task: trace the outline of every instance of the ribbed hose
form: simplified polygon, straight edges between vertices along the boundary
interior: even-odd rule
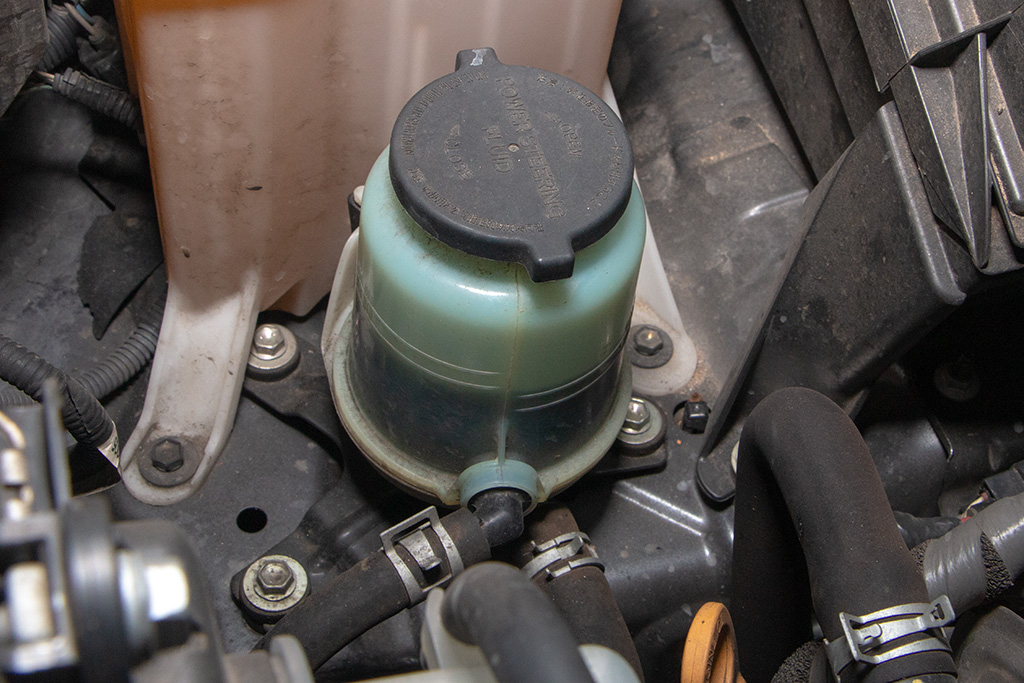
[[[96,398],[101,401],[125,386],[151,362],[154,356],[159,336],[165,303],[163,298],[149,305],[137,326],[130,336],[103,360],[81,372],[71,375],[76,379]],[[23,392],[11,387],[0,386],[0,409],[10,406],[32,404],[32,399]]]
[[[864,615],[893,606],[930,601],[924,579],[901,537],[874,463],[855,425],[841,409],[823,395],[808,389],[790,388],[774,392],[759,404],[745,423],[740,441],[736,498],[732,612],[739,644],[740,668],[749,683],[767,683],[786,657],[811,638],[808,596],[826,638],[833,641],[844,636],[839,614]],[[948,652],[930,651],[897,658],[866,669],[847,668],[842,680],[886,683],[934,673],[948,678],[956,670]]]
[[[32,405],[36,402],[25,393],[8,384],[0,384],[0,410],[11,407],[18,406]]]
[[[16,387],[38,401],[42,398],[43,381],[52,376],[60,382],[63,402],[62,414],[66,428],[78,442],[100,448],[113,434],[114,426],[112,420],[98,401],[83,385],[26,348],[4,335],[0,335],[0,378]]]
[[[461,641],[480,646],[498,683],[595,683],[579,652],[577,643],[568,625],[552,603],[522,572],[507,564],[488,562],[471,568],[455,579],[446,594],[442,609],[442,617],[445,628]]]
[[[933,597],[946,594],[958,613],[995,597],[1011,586],[1016,578],[1024,571],[1024,494],[1019,494],[992,504],[940,538],[929,541],[914,551],[923,555],[922,568],[929,593]]]
[[[83,27],[71,16],[69,11],[63,6],[53,5],[47,13],[47,23],[49,34],[49,40],[42,58],[37,67],[39,71],[50,72],[77,52],[77,36],[84,31]]]
[[[138,131],[142,131],[140,108],[130,93],[78,71],[70,68],[61,73],[54,75],[52,86],[54,91],[68,98],[81,103],[93,110],[117,120],[125,125]]]
[[[149,306],[141,320],[130,336],[109,355],[97,364],[76,375],[76,377],[97,399],[102,400],[126,385],[151,362],[155,354],[164,310],[164,299],[162,298]]]

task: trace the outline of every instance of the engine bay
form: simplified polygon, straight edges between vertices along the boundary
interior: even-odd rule
[[[1021,201],[1024,8],[996,0],[709,0],[552,3],[548,20],[492,2],[479,18],[447,3],[331,3],[45,2],[12,1],[6,36],[0,145],[0,475],[2,479],[0,667],[8,680],[130,681],[620,681],[879,682],[1024,681],[1024,604],[1017,578],[1024,569],[1024,395]],[[371,94],[359,78],[395,86]]]

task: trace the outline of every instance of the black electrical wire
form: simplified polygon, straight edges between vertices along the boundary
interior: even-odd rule
[[[47,24],[49,35],[49,40],[42,58],[37,67],[40,71],[51,72],[77,52],[77,36],[85,31],[80,24],[70,13],[67,8],[55,4],[47,12]]]
[[[107,83],[94,78],[74,69],[68,68],[64,72],[55,74],[39,74],[48,81],[52,76],[52,87],[55,92],[80,103],[102,114],[119,121],[125,125],[138,131],[142,131],[142,120],[138,103],[130,93]]]
[[[20,344],[4,335],[0,335],[0,378],[19,389],[39,402],[42,398],[44,381],[51,376],[60,382],[60,392],[63,404],[62,413],[66,428],[78,442],[97,447],[104,445],[114,432],[114,424],[106,411],[95,397],[79,382]]]
[[[101,401],[126,385],[151,362],[155,354],[163,316],[165,299],[161,298],[147,308],[140,321],[129,337],[103,360],[75,376],[95,397]]]
[[[164,310],[165,300],[161,298],[150,305],[129,337],[103,360],[79,373],[71,374],[100,402],[125,386],[151,362],[155,354]],[[31,403],[31,399],[23,392],[13,388],[8,390],[4,387],[0,387],[0,407]]]

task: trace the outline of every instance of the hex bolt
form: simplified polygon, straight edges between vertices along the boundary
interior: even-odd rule
[[[169,473],[179,470],[184,464],[184,452],[181,444],[176,438],[165,438],[158,442],[152,449],[150,456],[151,461],[154,468],[162,472]]]
[[[616,447],[624,456],[640,456],[649,454],[658,448],[663,441],[665,430],[665,420],[661,409],[653,403],[635,395],[627,405],[626,415],[616,439]]]
[[[633,342],[634,347],[637,352],[645,356],[653,356],[659,352],[664,346],[664,342],[661,331],[651,327],[643,327],[634,335]]]
[[[309,589],[309,580],[303,565],[293,558],[285,555],[266,555],[253,562],[246,570],[242,578],[241,591],[247,605],[261,613],[270,613],[281,614],[291,609],[305,597]]]
[[[268,560],[258,569],[256,585],[257,591],[266,599],[278,599],[286,597],[295,582],[294,573],[287,563],[279,560]]]
[[[290,373],[298,364],[300,357],[298,343],[293,333],[284,326],[279,324],[268,323],[259,325],[254,333],[247,364],[247,371],[250,375],[264,379],[278,379]]]
[[[263,324],[256,328],[253,340],[251,353],[260,358],[266,360],[270,360],[278,358],[285,353],[286,342],[284,334],[280,326],[275,324]]]
[[[650,410],[645,401],[638,398],[632,398],[628,406],[622,429],[622,431],[632,434],[640,434],[649,428],[651,419]]]

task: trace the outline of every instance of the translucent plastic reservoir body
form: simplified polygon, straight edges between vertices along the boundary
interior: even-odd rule
[[[408,160],[393,146],[378,158],[366,181],[354,265],[342,263],[325,326],[325,350],[336,406],[353,440],[379,469],[406,488],[448,504],[467,503],[477,492],[496,487],[516,487],[538,502],[574,482],[604,455],[619,432],[631,392],[630,366],[622,361],[646,230],[642,197],[632,182],[632,161],[617,118],[614,139],[603,130],[604,118],[584,135],[588,119],[604,115],[604,104],[589,94],[571,102],[528,102],[522,106],[536,125],[523,132],[504,126],[501,145],[492,145],[493,129],[469,116],[463,99],[450,108],[458,123],[437,115],[444,134],[437,138],[426,129],[416,141],[427,157]],[[551,251],[528,251],[523,263],[484,258],[465,251],[492,248],[495,241],[517,241],[525,231],[489,227],[501,219],[511,225],[541,225]],[[548,256],[564,256],[555,237],[576,215],[585,217],[574,225],[586,231],[593,215],[609,220],[591,245],[568,251],[570,277]],[[533,73],[488,71],[489,82],[477,85],[462,67],[460,86],[470,100],[514,86],[518,97]],[[538,185],[533,143],[560,189],[578,194],[553,211],[547,186]],[[592,161],[574,156],[575,142],[560,126],[570,119],[602,169],[595,180],[584,177]],[[405,190],[415,196],[402,202],[394,184],[407,164],[414,164]],[[459,180],[466,170],[452,160],[454,126],[462,137],[459,157],[472,172]],[[414,122],[425,129],[432,125],[429,114],[413,109]],[[512,150],[509,172],[504,159],[494,164],[493,149]],[[500,100],[492,119],[512,121]],[[489,222],[478,217],[491,208],[504,218]],[[542,218],[523,218],[524,205],[534,206]],[[451,223],[467,216],[468,236]],[[600,197],[613,185],[620,198],[613,201]],[[441,155],[441,163],[429,168],[432,154]],[[354,280],[348,304],[340,303]],[[428,215],[410,216],[409,206]],[[556,278],[546,279],[553,261]],[[441,239],[461,241],[459,249]],[[428,209],[443,207],[432,219]]]
[[[366,183],[358,247],[357,285],[354,309],[335,352],[332,381],[342,418],[353,439],[378,468],[406,487],[451,505],[461,502],[460,475],[472,465],[485,462],[507,470],[508,486],[533,488],[539,501],[569,485],[596,463],[610,447],[622,423],[631,390],[629,365],[622,363],[622,345],[628,330],[639,261],[644,245],[645,221],[641,195],[635,187],[625,213],[609,234],[578,254],[573,277],[544,283],[531,282],[522,266],[466,255],[429,236],[405,211],[390,185],[386,152],[376,163]],[[528,463],[539,479],[517,467],[516,462]]]

